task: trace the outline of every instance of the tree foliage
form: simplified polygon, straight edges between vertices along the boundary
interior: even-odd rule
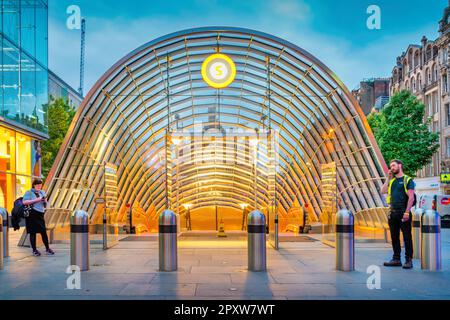
[[[393,159],[400,159],[404,164],[404,170],[406,174],[414,177],[417,171],[421,169],[430,162],[434,153],[439,149],[439,134],[431,132],[427,126],[431,123],[431,119],[424,119],[425,105],[408,91],[404,90],[392,96],[389,103],[378,113],[372,112],[367,119],[373,131],[384,158],[388,162]]]
[[[66,135],[72,120],[75,114],[75,109],[68,105],[67,101],[62,98],[55,99],[51,97],[48,107],[48,128],[49,140],[41,142],[42,164],[42,173],[44,177],[47,177],[63,141]]]

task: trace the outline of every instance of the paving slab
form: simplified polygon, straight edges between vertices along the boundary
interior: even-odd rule
[[[106,251],[96,247],[91,249],[90,270],[80,274],[81,289],[67,289],[67,282],[72,273],[67,273],[70,252],[68,243],[60,243],[53,245],[57,255],[37,257],[32,256],[29,248],[17,247],[18,234],[13,234],[11,241],[11,256],[5,260],[5,269],[0,272],[0,300],[45,299],[63,300],[68,299],[149,299],[153,300],[180,299],[215,300],[241,299],[256,300],[289,299],[408,299],[416,300],[450,299],[450,230],[442,229],[443,269],[439,273],[421,270],[419,260],[415,259],[413,270],[383,267],[383,262],[391,257],[393,251],[388,243],[365,243],[356,245],[356,255],[355,272],[344,272],[335,270],[335,250],[319,242],[282,242],[278,252],[267,245],[267,272],[252,272],[247,270],[247,250],[245,241],[184,241],[179,250],[178,263],[179,267],[176,272],[159,272],[158,243],[154,241],[119,241],[117,245]],[[371,290],[366,283],[375,284],[369,277],[373,275],[368,270],[379,270],[380,287]]]

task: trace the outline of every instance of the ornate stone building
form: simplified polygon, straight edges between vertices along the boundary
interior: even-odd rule
[[[411,44],[401,56],[397,57],[396,65],[392,72],[390,91],[391,95],[405,89],[410,91],[426,105],[425,117],[431,119],[429,130],[440,133],[440,148],[428,165],[417,173],[417,193],[422,194],[450,194],[450,187],[440,183],[440,173],[445,172],[450,172],[450,115],[449,80],[450,74],[449,61],[450,0],[449,5],[444,11],[443,17],[439,23],[439,37],[435,41],[423,36],[419,45]]]

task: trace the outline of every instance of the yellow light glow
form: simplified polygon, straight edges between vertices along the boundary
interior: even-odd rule
[[[192,206],[192,204],[183,204],[183,207],[187,210],[189,210]]]
[[[181,143],[182,139],[178,137],[172,137],[171,141],[172,141],[173,144],[177,146]]]
[[[241,209],[245,209],[248,205],[249,204],[243,203],[240,204]]]

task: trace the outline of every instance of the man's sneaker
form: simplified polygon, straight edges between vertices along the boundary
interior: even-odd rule
[[[33,253],[33,255],[37,257],[40,256],[41,256],[41,254],[38,250],[34,250]]]
[[[413,267],[412,259],[408,259],[403,265],[403,269],[412,269]]]
[[[55,253],[52,249],[48,248],[50,249],[46,250],[46,255],[54,255]]]
[[[393,259],[388,262],[384,262],[384,266],[391,267],[401,267],[402,265],[401,260],[397,259]]]

